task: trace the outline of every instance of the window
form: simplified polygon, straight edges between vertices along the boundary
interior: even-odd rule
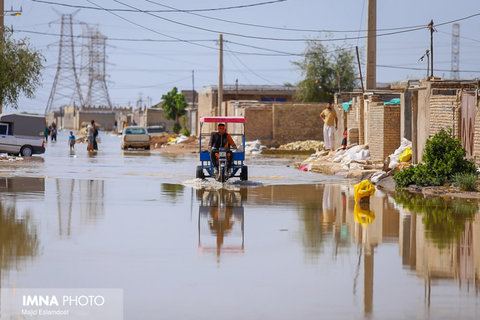
[[[0,135],[7,135],[8,129],[8,125],[6,124],[0,124]]]
[[[146,134],[146,130],[143,128],[128,128],[125,133],[128,134]]]

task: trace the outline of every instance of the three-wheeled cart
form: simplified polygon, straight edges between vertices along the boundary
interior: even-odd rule
[[[196,171],[196,178],[203,179],[209,177],[214,178],[222,183],[233,177],[238,177],[243,181],[248,180],[248,167],[244,165],[245,155],[245,116],[225,116],[223,117],[200,117],[200,124],[199,150],[201,165],[197,166]],[[208,150],[208,143],[211,136],[211,132],[203,132],[205,123],[224,123],[227,129],[229,129],[229,125],[234,128],[233,132],[229,133],[232,139],[236,140],[237,150],[233,150],[233,163],[231,167],[231,173],[228,175],[225,168],[220,168],[221,172],[217,175],[215,175],[214,166],[211,160],[210,153]],[[238,146],[238,138],[241,138],[241,146]],[[203,150],[202,147],[202,141],[204,141],[203,146]],[[206,127],[211,127],[207,125]],[[212,128],[207,129],[212,130]]]

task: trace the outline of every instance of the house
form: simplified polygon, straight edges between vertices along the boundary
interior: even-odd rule
[[[343,110],[343,122],[347,131],[347,144],[368,144],[370,152],[370,158],[375,161],[384,161],[387,156],[391,154],[400,146],[401,138],[401,115],[400,117],[401,94],[400,90],[384,89],[380,90],[371,90],[364,93],[360,92],[342,93],[336,94],[335,99],[335,104]],[[337,132],[336,142],[340,139]],[[337,112],[341,118],[342,112]]]
[[[426,141],[430,136],[439,132],[441,128],[451,128],[454,136],[460,139],[467,152],[467,157],[474,159],[478,166],[480,162],[480,115],[476,112],[479,105],[479,92],[480,80],[443,80],[434,78],[430,80],[422,80],[408,86],[402,96],[404,103],[404,108],[402,115],[406,133],[411,129],[412,145],[412,155],[414,164],[420,162],[422,158]]]

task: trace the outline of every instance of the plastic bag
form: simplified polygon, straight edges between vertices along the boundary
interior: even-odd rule
[[[412,152],[411,148],[407,147],[399,156],[399,161],[402,162],[406,162],[410,160],[412,156]]]
[[[375,193],[375,188],[368,180],[364,180],[355,185],[354,190],[355,203],[356,203],[361,199],[365,197],[369,197]]]

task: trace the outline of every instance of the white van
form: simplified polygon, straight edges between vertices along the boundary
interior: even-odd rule
[[[46,120],[44,116],[25,114],[0,114],[0,153],[6,153],[20,155],[27,157],[31,156],[33,154],[40,154],[45,152],[44,141],[44,132],[46,124]]]

